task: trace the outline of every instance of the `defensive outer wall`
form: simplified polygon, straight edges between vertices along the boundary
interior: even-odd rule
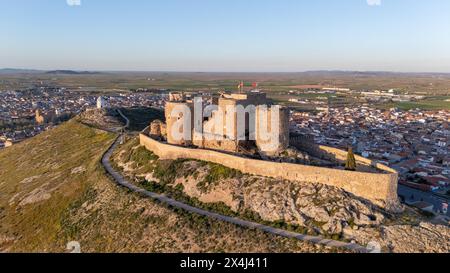
[[[197,149],[171,145],[157,141],[149,137],[148,128],[140,134],[140,144],[157,155],[162,159],[169,159],[174,160],[183,158],[190,159],[194,159],[216,163],[242,172],[248,174],[287,180],[303,182],[319,183],[337,187],[373,203],[390,211],[396,211],[400,208],[397,194],[398,178],[398,174],[395,170],[362,157],[355,156],[358,163],[367,166],[371,166],[380,170],[380,173],[358,172],[288,163],[282,163],[251,159],[246,158],[211,150]],[[346,160],[347,152],[329,147],[321,146],[315,146],[313,152],[320,153],[324,156],[329,157],[333,157],[338,161]]]

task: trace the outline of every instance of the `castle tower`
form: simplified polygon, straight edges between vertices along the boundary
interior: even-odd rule
[[[182,102],[166,102],[165,113],[167,128],[166,126],[167,134],[167,143],[175,145],[188,146],[192,145],[192,135],[194,120],[194,107],[192,103]]]
[[[277,105],[271,106],[262,105],[257,107],[256,116],[256,144],[261,153],[262,154],[268,156],[275,156],[279,154],[289,147],[289,111],[288,109]]]
[[[238,131],[240,126],[243,126],[244,131],[249,133],[250,127],[250,116],[255,116],[255,108],[258,106],[267,104],[266,93],[247,93],[245,94],[223,94],[219,101],[218,105],[219,109],[223,115],[222,117],[223,121],[223,133],[226,137],[226,138],[235,140],[238,136]],[[236,111],[237,107],[242,107],[247,111],[244,117],[237,115]],[[249,106],[254,108],[248,108]]]
[[[169,101],[172,102],[184,102],[186,99],[186,95],[185,97],[184,93],[176,92],[170,92],[169,95]]]
[[[221,98],[219,102],[218,108],[219,106],[218,118],[222,120],[219,124],[223,126],[222,128],[216,127],[216,134],[222,134],[227,139],[232,140],[236,140],[237,136],[237,119],[236,108],[239,102],[235,99],[231,99]]]
[[[149,132],[150,136],[154,139],[163,139],[163,138],[165,135],[165,128],[162,128],[166,125],[161,121],[159,120],[156,120],[152,121],[149,128]]]
[[[36,123],[41,124],[43,124],[45,121],[44,115],[43,117],[38,109],[35,112],[35,119]]]

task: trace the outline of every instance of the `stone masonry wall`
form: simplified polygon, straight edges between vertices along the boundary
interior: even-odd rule
[[[249,174],[287,180],[325,184],[341,188],[357,196],[368,200],[388,210],[396,210],[398,207],[397,189],[398,175],[396,172],[384,173],[373,173],[355,172],[296,164],[271,162],[267,161],[250,159],[214,151],[201,149],[195,149],[171,145],[159,142],[147,136],[144,131],[140,136],[140,144],[157,155],[162,159],[171,159],[173,160],[183,158],[190,159],[194,159],[216,163]],[[386,166],[385,171],[389,170]]]

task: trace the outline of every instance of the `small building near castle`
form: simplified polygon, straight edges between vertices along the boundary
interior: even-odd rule
[[[57,117],[58,116],[58,112],[55,110],[51,110],[44,112],[38,109],[36,109],[35,114],[35,120],[37,124],[41,125],[46,123],[50,123],[54,121]]]
[[[14,145],[14,142],[10,139],[9,139],[5,141],[4,146],[6,148],[10,147]]]
[[[35,120],[37,124],[41,124],[45,123],[45,119],[43,115],[42,116],[39,110],[36,110],[35,113]]]

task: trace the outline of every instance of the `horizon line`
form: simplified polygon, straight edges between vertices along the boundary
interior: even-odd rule
[[[3,67],[0,71],[5,70],[29,71],[44,72],[63,71],[99,73],[144,73],[206,73],[217,74],[221,73],[228,74],[233,74],[237,73],[246,74],[266,74],[270,73],[275,74],[295,74],[302,73],[325,72],[332,72],[355,73],[380,73],[403,74],[450,74],[450,72],[436,71],[406,71],[384,70],[359,70],[337,69],[319,69],[315,70],[283,71],[215,71],[203,71],[173,70],[138,70],[130,69],[126,70],[114,69],[52,69],[30,68],[25,68]]]

